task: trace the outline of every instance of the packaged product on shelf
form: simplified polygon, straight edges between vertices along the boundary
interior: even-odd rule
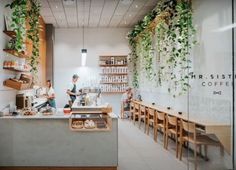
[[[114,57],[111,57],[111,64],[114,65]]]

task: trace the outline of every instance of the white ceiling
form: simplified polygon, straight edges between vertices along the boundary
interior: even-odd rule
[[[41,4],[42,4],[41,13],[46,23],[52,23],[55,27],[64,28],[69,28],[82,27],[84,22],[84,27],[131,27],[144,17],[145,13],[146,14],[156,6],[158,0],[74,0],[74,3],[70,5],[64,4],[63,0],[40,0]]]

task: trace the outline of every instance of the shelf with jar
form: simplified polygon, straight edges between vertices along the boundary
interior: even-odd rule
[[[128,67],[127,66],[125,67],[101,67],[101,69],[102,73],[100,74],[128,74]]]
[[[101,77],[101,81],[99,82],[103,82],[116,83],[127,83],[128,81],[128,75],[111,75],[107,74],[109,75],[102,75]]]
[[[113,83],[109,83],[111,84],[100,84],[101,92],[104,93],[122,93],[126,91],[124,90],[128,87],[127,85],[129,84],[125,83],[119,84]]]
[[[127,60],[127,56],[116,56],[112,55],[110,56],[100,56],[99,61],[99,66],[101,67],[101,71],[100,76],[101,76],[100,85],[102,93],[123,93],[127,87],[128,85],[128,73]]]
[[[99,64],[101,67],[112,66],[127,66],[127,57],[126,55],[120,56],[116,56],[110,55],[112,56],[100,56],[99,60]]]
[[[16,61],[10,60],[12,61],[4,61],[3,65],[3,69],[17,72],[30,72],[31,68],[31,66],[27,64],[26,64],[23,62]]]
[[[3,49],[3,51],[11,55],[21,58],[29,58],[29,52],[28,54],[27,50],[21,51],[20,52],[18,51],[14,48],[15,44],[16,33],[13,31],[3,31],[7,36],[11,38],[8,43],[7,48]],[[29,40],[28,42],[27,40],[24,44],[26,45],[24,46],[29,46],[30,44]]]

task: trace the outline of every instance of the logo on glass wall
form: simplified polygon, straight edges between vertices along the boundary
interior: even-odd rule
[[[190,77],[191,80],[196,80],[200,81],[202,87],[209,87],[213,88],[213,94],[216,95],[221,95],[223,89],[221,89],[219,88],[232,87],[233,82],[232,84],[233,79],[236,79],[236,75],[230,74],[198,74],[192,73]]]

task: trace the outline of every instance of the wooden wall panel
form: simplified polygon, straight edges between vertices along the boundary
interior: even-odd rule
[[[39,49],[39,67],[38,71],[39,85],[43,86],[46,85],[46,26],[44,21],[42,17],[40,15],[40,27],[39,36],[40,40]]]

